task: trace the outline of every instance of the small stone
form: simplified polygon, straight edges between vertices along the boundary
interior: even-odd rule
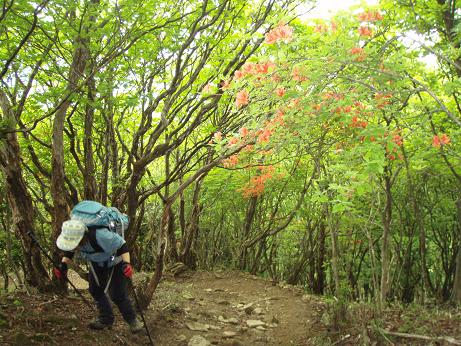
[[[188,346],[208,346],[212,344],[208,341],[208,340],[203,337],[199,335],[194,335],[189,341]]]
[[[208,325],[209,329],[212,330],[218,330],[222,329],[222,327],[213,325]]]
[[[217,302],[219,303],[217,304],[224,305],[230,305],[230,302],[226,300],[221,300]]]
[[[257,330],[266,331],[267,329],[263,326],[257,326],[256,328]]]
[[[71,329],[72,331],[76,331],[78,329],[76,327],[72,327]]]
[[[236,332],[232,331],[224,331],[223,333],[223,337],[226,338],[232,338],[236,336],[237,334]]]
[[[264,314],[264,312],[262,308],[255,308],[253,311],[254,314],[259,315]]]
[[[204,290],[209,293],[213,292],[214,291],[210,288]]]
[[[265,322],[258,320],[247,320],[246,323],[248,327],[253,328],[260,326],[265,326],[266,324]]]
[[[187,328],[193,331],[208,331],[209,327],[209,325],[196,322],[186,322],[185,324]]]
[[[218,316],[218,321],[224,323],[237,324],[239,323],[237,319],[235,318],[231,318],[227,319],[222,316]]]
[[[177,341],[182,342],[187,340],[187,336],[186,336],[182,334],[176,337],[176,339]]]

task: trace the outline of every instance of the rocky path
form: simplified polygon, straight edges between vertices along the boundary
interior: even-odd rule
[[[303,294],[301,290],[292,286],[274,285],[269,281],[239,272],[196,272],[186,273],[180,278],[167,278],[161,283],[145,316],[156,346],[180,345],[184,346],[231,345],[317,345],[316,337],[323,329],[320,320],[322,305],[315,297]],[[116,317],[117,321],[112,330],[99,332],[88,330],[86,326],[95,314],[76,297],[58,297],[26,294],[18,296],[4,296],[0,302],[0,344],[11,345],[27,345],[31,344],[56,345],[149,345],[147,335],[131,335],[117,312]],[[83,289],[84,283],[77,282]]]
[[[222,345],[310,345],[315,336],[314,329],[318,332],[317,324],[320,306],[313,297],[304,295],[300,289],[289,286],[274,286],[269,282],[250,275],[239,273],[202,273],[174,282],[167,282],[159,293],[158,298],[164,300],[165,306],[160,310],[172,312],[176,311],[176,316],[169,316],[165,319],[160,318],[156,320],[166,322],[156,326],[157,334],[164,338],[158,340],[159,345],[207,345],[211,344]],[[174,328],[167,322],[173,318]]]

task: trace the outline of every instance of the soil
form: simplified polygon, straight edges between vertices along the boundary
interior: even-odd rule
[[[143,313],[155,346],[179,345],[188,345],[192,337],[200,335],[213,345],[314,345],[309,340],[315,335],[314,330],[321,331],[319,323],[321,303],[317,297],[304,295],[301,289],[287,285],[282,287],[255,276],[238,272],[187,272],[177,278],[167,277],[161,283],[148,310]],[[146,332],[132,335],[115,307],[116,322],[111,330],[95,331],[88,329],[87,325],[96,314],[74,293],[70,292],[68,296],[60,296],[18,293],[5,295],[0,302],[0,345],[28,345],[32,344],[53,345],[150,345]],[[86,283],[75,276],[71,276],[72,280],[90,302],[91,298],[86,288]],[[255,320],[261,327],[249,327],[247,320]],[[136,281],[143,280],[143,276],[139,274]]]

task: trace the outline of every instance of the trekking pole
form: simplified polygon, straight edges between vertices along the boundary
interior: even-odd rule
[[[32,240],[38,247],[41,251],[51,262],[54,266],[54,267],[59,268],[51,257],[40,244],[31,230],[30,229],[27,233]],[[65,280],[72,286],[74,290],[86,304],[87,305],[94,311],[95,309],[93,305],[82,295],[74,285],[68,278],[67,276],[64,276]]]
[[[131,279],[131,285],[135,300],[136,304],[140,314],[146,331],[149,339],[150,343],[151,346],[154,346],[149,330],[147,326],[145,318],[139,303],[135,288]]]

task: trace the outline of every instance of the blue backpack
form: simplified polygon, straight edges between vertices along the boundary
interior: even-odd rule
[[[84,200],[75,205],[71,212],[71,220],[81,221],[88,229],[106,228],[124,238],[124,234],[127,229],[129,224],[129,220],[127,215],[122,213],[115,207],[107,207],[95,201]]]

